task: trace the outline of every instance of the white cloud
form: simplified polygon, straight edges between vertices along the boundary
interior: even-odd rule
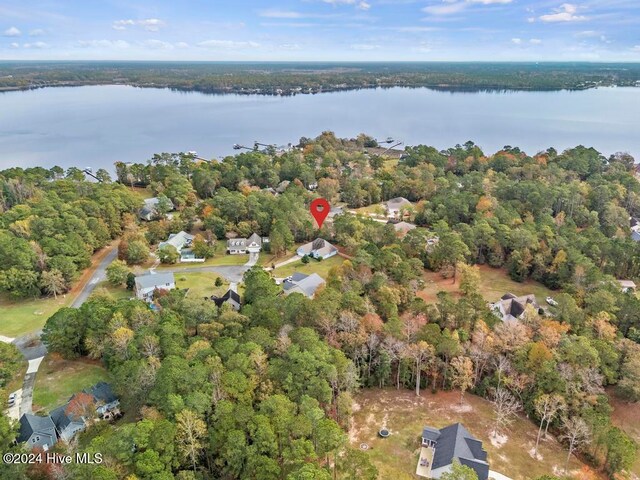
[[[151,19],[138,20],[137,24],[143,26],[145,30],[154,32],[159,30],[159,29],[165,25],[165,24],[162,20],[154,18],[149,18]]]
[[[45,30],[41,29],[34,29],[29,31],[29,36],[34,37],[42,36],[46,34]]]
[[[436,5],[431,5],[423,8],[422,11],[429,14],[434,15],[448,15],[458,13],[466,8],[466,2],[459,2],[455,3],[449,2],[445,2],[447,3]]]
[[[189,44],[185,42],[177,42],[175,45],[176,48],[189,48]]]
[[[3,35],[7,37],[17,37],[21,35],[21,31],[17,28],[13,26],[3,31]]]
[[[131,26],[136,25],[134,21],[130,19],[126,20],[120,20],[113,22],[112,27],[115,30],[125,30],[127,26]]]
[[[293,44],[283,44],[279,45],[279,48],[285,50],[294,51],[301,50],[302,47],[299,44],[295,43]]]
[[[534,18],[536,17],[530,17],[526,19],[528,20],[527,21],[530,23],[534,23],[536,19]]]
[[[174,47],[171,43],[155,39],[151,39],[143,42],[141,43],[146,47],[151,49],[155,49],[166,50],[173,49]]]
[[[355,5],[357,9],[364,10],[369,10],[371,6],[367,1],[363,0],[321,0],[325,3],[333,5]]]
[[[259,48],[260,44],[256,42],[250,41],[242,41],[220,40],[209,40],[203,41],[197,44],[199,47],[217,49],[240,49]]]
[[[512,2],[514,0],[467,0],[467,2],[472,3],[476,3],[485,5],[496,4],[508,4]]]
[[[513,38],[512,37],[511,42],[516,45],[521,45],[522,43],[522,39],[518,38]]]
[[[533,45],[539,45],[543,43],[541,39],[533,38],[529,40],[529,43]]]
[[[22,46],[25,48],[44,49],[49,47],[48,43],[42,42],[35,42],[31,43],[26,43]]]
[[[113,22],[112,27],[115,30],[125,30],[129,27],[134,26],[142,26],[145,30],[153,32],[157,32],[160,28],[165,26],[165,22],[159,19],[155,18],[150,18],[148,19],[143,19],[139,20],[127,19],[118,20]]]
[[[412,51],[418,53],[430,53],[433,49],[431,45],[429,43],[425,42],[421,42],[420,44],[416,46],[411,48]]]
[[[124,49],[130,47],[129,43],[123,40],[108,40],[104,39],[102,40],[81,40],[77,42],[77,46],[81,48],[111,48]]]
[[[442,4],[436,4],[425,7],[421,10],[424,12],[433,15],[448,15],[458,13],[465,9],[470,5],[483,5],[506,4],[512,3],[513,0],[442,0]]]
[[[635,52],[640,52],[640,45],[636,45],[631,49]]]
[[[304,18],[305,16],[303,13],[295,11],[277,10],[267,10],[259,13],[259,16],[266,18],[292,19]]]
[[[380,46],[379,45],[369,44],[353,44],[349,47],[354,50],[363,51],[370,51],[375,50],[380,48]]]
[[[10,44],[10,48],[15,49],[19,48],[20,47],[19,43],[15,42],[13,42]]]
[[[538,18],[542,21],[548,23],[569,22],[582,21],[587,20],[587,17],[580,15],[576,15],[578,9],[578,5],[566,3],[555,9],[554,10],[555,13],[543,15]]]

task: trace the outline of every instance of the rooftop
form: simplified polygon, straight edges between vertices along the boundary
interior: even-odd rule
[[[174,284],[175,282],[174,274],[171,272],[166,273],[157,273],[144,275],[136,277],[136,288],[141,289],[146,289],[160,287],[164,287],[168,284]]]

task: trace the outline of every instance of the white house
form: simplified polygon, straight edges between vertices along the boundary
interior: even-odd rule
[[[135,294],[138,299],[150,302],[153,298],[153,294],[155,290],[172,290],[176,288],[174,274],[170,272],[168,273],[157,273],[144,275],[136,277],[135,284]]]
[[[227,254],[240,254],[259,253],[261,250],[264,243],[268,243],[270,239],[261,237],[258,234],[254,233],[248,238],[239,238],[229,239],[227,242]]]
[[[179,262],[204,262],[205,258],[197,258],[191,249],[192,244],[195,237],[194,236],[183,231],[181,231],[176,234],[170,234],[170,235],[167,241],[159,243],[158,250],[165,246],[173,246],[180,255]]]
[[[338,254],[338,249],[327,241],[321,238],[317,238],[312,242],[303,245],[297,249],[297,255],[302,257],[309,256],[318,259],[326,259]]]

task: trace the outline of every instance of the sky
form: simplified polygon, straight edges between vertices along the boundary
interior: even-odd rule
[[[262,0],[109,0],[0,0],[0,60],[149,60],[270,61],[610,61],[640,62],[640,0],[541,0]]]

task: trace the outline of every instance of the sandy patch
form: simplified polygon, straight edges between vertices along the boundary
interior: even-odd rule
[[[473,407],[469,404],[467,403],[459,404],[461,403],[458,403],[451,405],[450,409],[454,412],[459,413],[468,413],[473,411]]]
[[[539,452],[535,452],[535,446],[528,451],[528,452],[531,457],[539,461],[543,461],[543,457]]]
[[[493,432],[490,436],[490,440],[492,445],[497,448],[501,448],[508,440],[508,436],[499,433],[494,435]]]

